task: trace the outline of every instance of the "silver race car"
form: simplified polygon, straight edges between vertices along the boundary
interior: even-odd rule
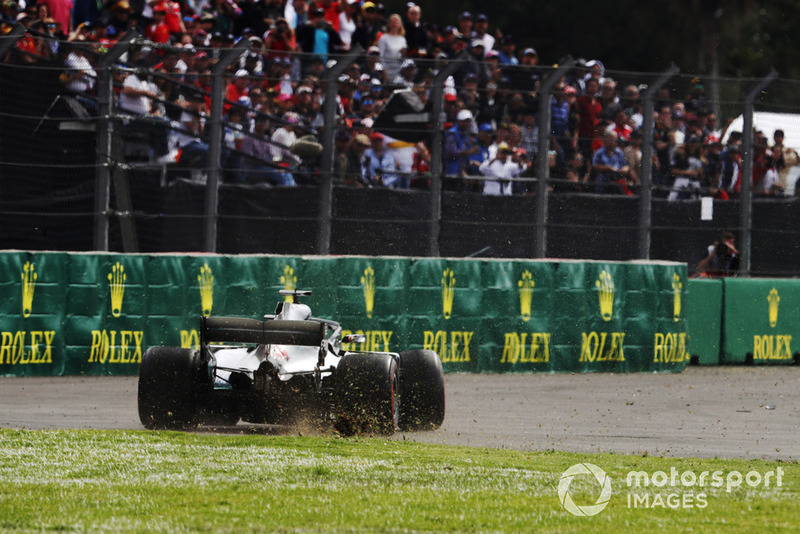
[[[419,430],[439,428],[446,412],[442,363],[437,353],[427,350],[413,350],[399,353],[343,351],[342,343],[364,343],[363,335],[341,336],[342,329],[336,321],[312,317],[309,306],[297,302],[300,297],[311,296],[311,291],[279,291],[289,302],[279,302],[276,311],[262,320],[234,317],[202,317],[199,350],[168,347],[151,347],[144,354],[140,369],[138,392],[138,409],[141,422],[146,428],[190,429],[200,425],[234,425],[240,420],[257,424],[290,424],[299,420],[331,423],[343,434],[365,433],[389,434],[397,430]]]

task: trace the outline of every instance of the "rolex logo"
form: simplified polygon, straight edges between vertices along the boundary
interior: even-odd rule
[[[530,320],[532,306],[533,290],[535,283],[532,278],[532,274],[526,269],[522,274],[521,278],[518,282],[521,314],[522,319],[526,322]]]
[[[124,266],[118,262],[112,267],[112,271],[108,275],[110,295],[111,299],[112,313],[113,317],[120,317],[125,287],[126,275],[124,272]]]
[[[777,323],[778,318],[778,314],[779,304],[780,298],[777,289],[773,288],[772,289],[769,294],[767,299],[769,304],[769,321],[770,327],[775,327]]]
[[[452,269],[446,268],[443,273],[442,284],[443,310],[444,319],[448,319],[451,317],[454,297],[454,287],[456,281]]]
[[[283,286],[283,290],[292,291],[296,290],[297,284],[297,278],[294,273],[294,269],[290,265],[286,265],[283,270],[283,274],[280,278],[280,281]],[[292,302],[293,298],[290,294],[285,297],[285,302]]]
[[[610,321],[613,314],[614,284],[611,275],[603,269],[596,282],[596,286],[598,290],[598,294],[601,314],[604,321]]]
[[[372,318],[374,306],[375,286],[375,276],[374,269],[369,265],[365,270],[363,275],[360,280],[363,288],[366,310],[366,314],[368,318]]]
[[[674,303],[674,308],[673,312],[674,322],[678,322],[680,320],[681,306],[681,293],[682,285],[680,277],[677,273],[674,273],[672,283]]]
[[[213,291],[214,277],[211,268],[205,263],[204,266],[200,269],[200,273],[197,278],[199,283],[199,288],[201,300],[202,313],[204,317],[209,317],[211,314],[213,302]]]
[[[22,285],[22,309],[23,317],[27,318],[31,315],[33,298],[36,281],[38,276],[33,263],[26,262],[21,273]]]

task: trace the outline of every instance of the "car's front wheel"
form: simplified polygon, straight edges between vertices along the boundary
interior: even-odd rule
[[[142,358],[140,369],[138,388],[138,408],[140,420],[147,429],[189,429],[197,426],[197,394],[199,387],[200,365],[198,352],[194,350],[169,347],[152,347],[146,351]]]
[[[395,358],[387,354],[377,353],[354,353],[345,355],[340,361],[336,370],[336,382],[338,402],[337,429],[344,434],[368,433],[391,434],[397,429],[400,410],[399,399],[399,381],[398,366]]]

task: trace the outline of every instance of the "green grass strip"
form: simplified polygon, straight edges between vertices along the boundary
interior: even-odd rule
[[[508,532],[641,532],[667,529],[683,531],[779,532],[800,526],[799,466],[793,463],[719,459],[680,459],[602,454],[585,455],[559,452],[526,452],[492,449],[438,446],[373,438],[358,438],[203,434],[133,431],[40,431],[0,430],[0,531],[161,532],[334,531],[338,532],[477,531]],[[600,467],[611,477],[612,496],[606,508],[592,517],[576,517],[562,507],[557,490],[563,472],[575,464],[587,462]],[[627,487],[626,478],[628,471],[694,473],[720,471],[724,481],[731,471],[765,473],[782,468],[782,486],[742,485],[727,491],[726,486]],[[568,487],[574,503],[580,506],[596,504],[601,487],[593,477],[578,475]],[[697,506],[699,493],[705,494],[705,507]]]

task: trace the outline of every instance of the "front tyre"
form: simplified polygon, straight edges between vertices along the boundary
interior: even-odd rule
[[[413,350],[400,353],[400,398],[399,429],[404,430],[429,430],[439,428],[444,420],[445,412],[445,391],[443,369],[440,357],[432,350]]]
[[[336,428],[344,434],[349,435],[360,433],[392,434],[398,426],[399,410],[399,377],[398,366],[395,358],[387,354],[377,353],[354,353],[345,355],[340,361],[336,370],[336,381],[338,404]]]
[[[169,347],[152,347],[145,352],[141,362],[138,387],[138,410],[141,423],[148,429],[191,429],[197,427],[197,394],[200,384],[200,372],[199,351]]]

